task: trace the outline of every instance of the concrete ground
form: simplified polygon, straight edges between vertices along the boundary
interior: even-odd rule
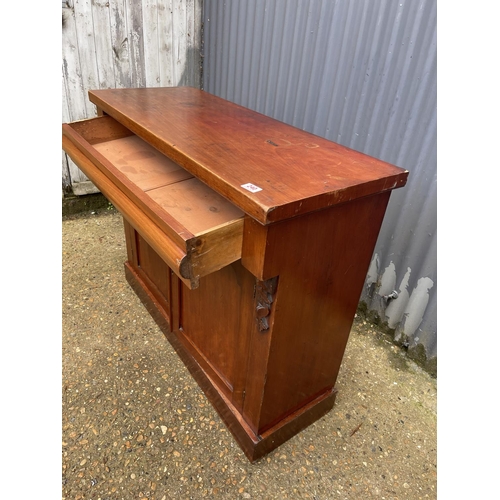
[[[436,408],[437,389],[435,380],[406,357],[405,352],[392,344],[387,336],[360,316],[355,320],[337,383],[339,392],[334,408],[324,417],[256,463],[250,464],[157,326],[126,282],[123,269],[126,254],[121,215],[105,208],[92,213],[66,217],[63,221],[63,288],[62,489],[64,500],[99,499],[196,499],[200,498],[243,499],[432,499],[437,497]]]

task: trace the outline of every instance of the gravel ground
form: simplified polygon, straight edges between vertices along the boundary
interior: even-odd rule
[[[62,417],[62,496],[64,500],[96,499],[196,499],[201,498],[246,499],[430,499],[437,498],[436,407],[437,392],[436,381],[405,356],[405,352],[392,344],[386,335],[358,316],[355,321],[337,382],[338,396],[331,412],[261,460],[251,465],[125,279],[123,265],[126,255],[121,216],[112,209],[98,213],[67,217],[63,220]]]

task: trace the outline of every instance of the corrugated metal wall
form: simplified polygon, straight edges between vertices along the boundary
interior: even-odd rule
[[[62,121],[69,122],[95,116],[95,107],[88,100],[88,89],[144,87],[189,85],[199,87],[201,83],[201,34],[202,0],[69,0],[62,2]],[[86,194],[98,190],[63,152],[62,179],[64,192],[72,191],[76,194]]]
[[[395,339],[407,346],[410,355],[422,361],[432,373],[436,370],[437,341],[436,310],[436,115],[436,0],[264,0],[244,1],[204,0],[204,59],[203,88],[207,91],[336,142],[410,170],[409,182],[405,188],[393,192],[361,299],[368,309],[394,330]],[[386,299],[394,290],[399,296],[395,299]]]

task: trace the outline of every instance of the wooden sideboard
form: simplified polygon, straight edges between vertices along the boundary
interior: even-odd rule
[[[364,281],[392,189],[406,185],[407,171],[280,122],[197,89],[180,86],[176,88],[120,89],[89,91],[89,98],[97,107],[99,117],[63,125],[63,149],[123,215],[127,250],[125,272],[128,280],[250,460],[261,457],[331,410],[336,398],[335,384]]]

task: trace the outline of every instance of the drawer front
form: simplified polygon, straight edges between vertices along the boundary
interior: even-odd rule
[[[87,176],[115,206],[135,229],[189,288],[197,288],[200,278],[220,269],[241,258],[244,214],[225,199],[147,143],[133,134],[109,116],[63,125],[63,149]]]

